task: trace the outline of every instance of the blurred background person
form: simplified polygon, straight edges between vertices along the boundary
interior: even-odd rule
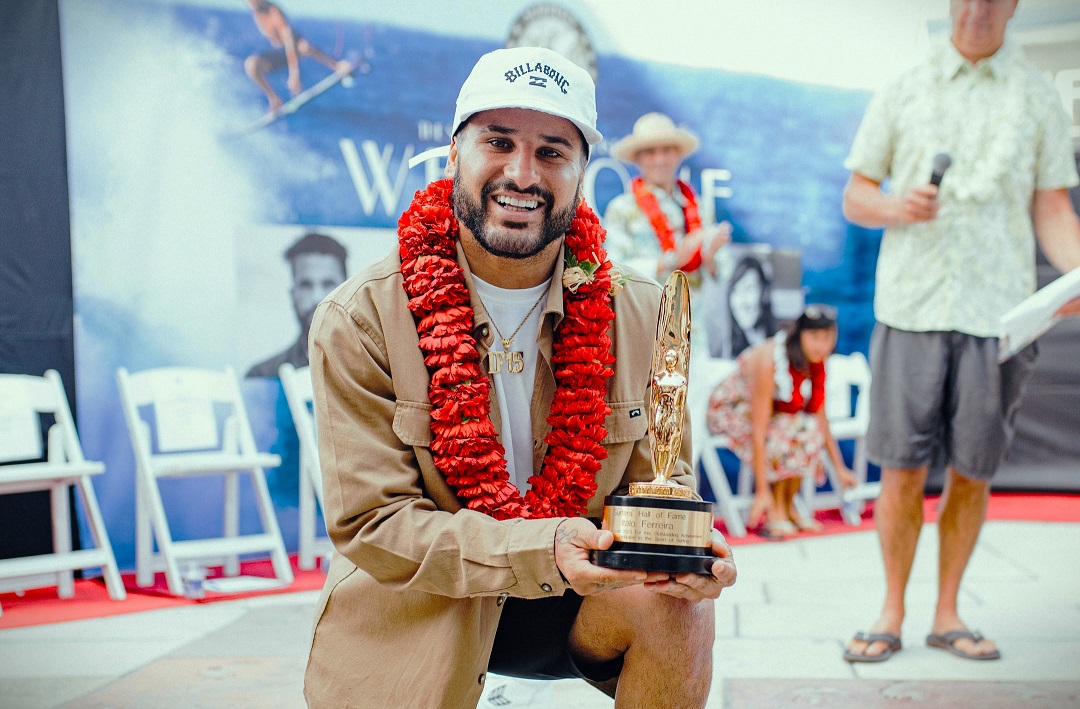
[[[278,370],[283,363],[287,362],[298,368],[308,366],[308,335],[316,306],[335,288],[345,280],[347,251],[339,242],[331,237],[320,233],[311,232],[304,235],[285,252],[284,257],[290,265],[292,277],[290,295],[300,331],[296,340],[283,351],[251,367],[247,373],[246,377],[278,377]]]
[[[874,309],[877,322],[869,347],[873,382],[867,443],[870,460],[881,466],[881,491],[873,511],[882,551],[886,588],[883,608],[867,633],[857,632],[843,655],[848,662],[881,662],[900,649],[906,589],[924,519],[923,492],[931,464],[947,467],[938,520],[939,556],[938,596],[928,643],[965,659],[992,660],[1001,656],[994,642],[968,627],[958,613],[958,590],[985,518],[992,480],[1013,438],[1015,418],[1037,355],[1034,343],[1002,364],[998,362],[1002,316],[1034,292],[1036,284],[1036,240],[1052,265],[1063,273],[1080,267],[1080,227],[1067,190],[1079,183],[1067,116],[1054,85],[1005,38],[1018,0],[951,0],[951,37],[936,43],[922,62],[887,84],[869,103],[845,164],[851,172],[842,206],[848,220],[867,228],[885,227],[877,267]],[[930,181],[935,154],[950,154],[952,165],[938,185]],[[1060,314],[1078,314],[1080,300],[1075,300]]]
[[[831,434],[825,412],[825,361],[834,351],[838,332],[836,310],[830,306],[809,305],[787,329],[744,351],[738,358],[738,368],[717,386],[710,398],[707,416],[709,431],[728,436],[731,450],[750,464],[754,474],[755,494],[749,513],[748,526],[753,527],[764,521],[763,536],[782,539],[802,531],[820,531],[820,524],[811,518],[804,518],[795,510],[794,499],[807,471],[812,471],[819,484],[825,480],[822,453],[827,454],[843,488],[855,487],[857,480],[845,464],[838,446]]]
[[[690,185],[678,178],[678,171],[682,162],[697,149],[698,139],[690,131],[675,125],[671,118],[661,113],[647,113],[635,121],[632,133],[615,143],[611,152],[617,159],[636,165],[641,175],[632,180],[630,191],[616,197],[608,205],[602,221],[608,233],[605,245],[613,262],[627,266],[662,282],[675,268],[685,271],[693,285],[700,283],[701,269],[714,276],[716,272],[715,255],[720,248],[730,241],[731,227],[726,221],[720,224],[703,223],[699,210],[697,197]]]

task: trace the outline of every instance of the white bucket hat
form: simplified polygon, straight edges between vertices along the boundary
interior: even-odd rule
[[[538,47],[514,47],[494,51],[481,56],[459,91],[453,123],[452,136],[476,113],[499,108],[519,108],[535,110],[569,120],[579,129],[590,146],[599,143],[603,138],[596,128],[595,84],[587,71],[552,50]],[[425,151],[410,160],[410,167],[427,159],[445,156],[449,150],[448,146]]]
[[[661,113],[654,112],[643,115],[635,122],[632,133],[614,144],[611,151],[612,155],[625,162],[636,162],[636,156],[642,150],[649,147],[670,145],[676,147],[681,152],[681,158],[685,158],[696,150],[699,144],[696,136],[688,130],[675,125],[671,118]]]

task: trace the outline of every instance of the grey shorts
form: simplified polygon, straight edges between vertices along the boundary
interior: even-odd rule
[[[872,382],[870,397],[870,419],[867,439],[869,459],[884,468],[918,468],[942,461],[970,479],[989,480],[996,472],[1014,435],[1014,419],[1038,353],[1035,343],[1002,364],[997,364],[998,340],[955,332],[909,332],[878,323],[873,332],[870,347]]]

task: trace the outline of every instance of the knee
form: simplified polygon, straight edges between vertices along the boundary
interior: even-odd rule
[[[301,54],[308,54],[311,50],[311,46],[306,38],[300,38],[295,44],[296,51]]]
[[[245,72],[251,79],[264,73],[265,72],[264,63],[260,57],[256,55],[251,55],[246,58],[243,65]]]
[[[948,484],[952,493],[974,498],[989,495],[990,481],[968,477],[958,470],[950,467]]]
[[[656,642],[663,645],[675,645],[682,651],[690,650],[701,651],[711,655],[714,636],[715,613],[712,600],[707,600],[696,603],[661,594],[646,592],[649,602],[637,611],[631,611],[639,620],[639,625],[635,634],[635,642]]]
[[[907,498],[912,497],[921,497],[925,488],[926,474],[925,469],[883,469],[881,476],[883,491],[890,491],[894,494]]]

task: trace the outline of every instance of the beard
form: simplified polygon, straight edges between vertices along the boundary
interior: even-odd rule
[[[473,234],[480,246],[492,255],[515,259],[525,259],[537,255],[553,242],[563,237],[569,228],[575,213],[580,191],[568,207],[558,212],[553,212],[554,196],[549,192],[538,187],[521,190],[510,181],[488,183],[482,188],[479,202],[473,200],[466,191],[459,177],[455,176],[453,183],[452,202],[457,219]],[[512,222],[499,226],[489,225],[489,200],[492,193],[500,188],[537,197],[545,201],[543,220],[538,233],[532,233]]]

